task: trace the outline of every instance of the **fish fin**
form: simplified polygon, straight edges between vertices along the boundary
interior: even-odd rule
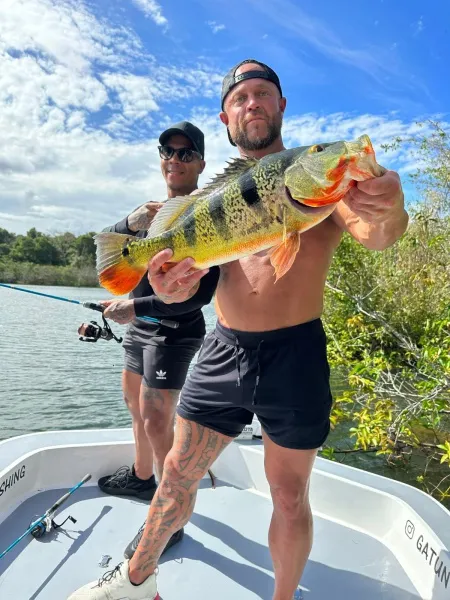
[[[201,191],[201,196],[204,193],[208,194],[219,189],[233,178],[239,176],[256,165],[259,161],[259,159],[249,157],[244,158],[233,158],[229,161],[226,161],[229,166],[225,167],[223,173],[216,174],[211,181],[206,184]]]
[[[160,268],[163,273],[166,273],[178,263],[174,262],[171,262],[169,261],[165,263]]]
[[[146,270],[146,265],[138,265],[133,262],[128,255],[123,252],[131,241],[136,240],[134,236],[127,235],[111,232],[103,232],[94,236],[95,243],[97,247],[97,254],[96,265],[100,285],[115,295],[122,295],[128,293],[134,289],[140,281]]]
[[[286,238],[279,244],[271,249],[268,254],[272,265],[275,271],[275,282],[288,272],[294,261],[300,246],[300,232],[295,231],[288,234]]]
[[[153,238],[163,234],[170,229],[173,224],[187,209],[187,208],[197,200],[199,194],[192,194],[188,196],[169,198],[159,210],[153,220],[147,233],[147,238]]]
[[[235,158],[227,162],[229,166],[225,168],[223,173],[217,175],[201,189],[187,196],[172,198],[166,201],[164,205],[157,213],[151,224],[146,237],[149,238],[157,237],[167,231],[172,226],[176,219],[180,218],[187,209],[193,203],[214,191],[219,189],[233,178],[239,176],[250,168],[257,164],[258,160],[253,158]]]

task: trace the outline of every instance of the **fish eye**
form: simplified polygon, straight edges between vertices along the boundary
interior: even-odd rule
[[[313,145],[309,150],[309,153],[316,153],[321,152],[325,150],[324,146],[323,146],[319,144],[315,144],[317,145]]]

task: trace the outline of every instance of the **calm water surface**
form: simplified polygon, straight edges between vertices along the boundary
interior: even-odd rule
[[[78,340],[77,328],[84,321],[94,320],[101,322],[100,314],[77,305],[45,298],[0,287],[0,439],[38,431],[69,429],[130,427],[131,420],[122,398],[121,375],[123,356],[122,346],[114,341],[101,340],[96,343],[83,343]],[[373,454],[355,454],[345,455],[345,463],[413,484],[420,471],[414,463],[408,470],[387,468],[384,459]],[[112,297],[102,288],[81,288],[38,286],[22,286],[34,290],[83,301],[97,301]],[[351,440],[342,437],[342,433],[333,432],[328,439],[328,444],[351,447]],[[207,332],[214,327],[216,316],[212,304],[204,308]],[[126,327],[111,322],[112,330],[119,336],[124,334]],[[332,387],[336,391],[339,383],[332,377]],[[443,477],[437,472],[436,477]]]
[[[114,341],[100,340],[96,343],[84,343],[78,340],[77,328],[82,322],[93,320],[101,323],[101,315],[80,306],[7,289],[0,287],[0,439],[32,432],[57,429],[126,427],[131,425],[129,414],[122,400],[121,385],[121,374],[123,355],[122,346]],[[21,286],[29,289],[83,301],[97,301],[111,297],[104,289],[37,286]],[[212,304],[204,309],[208,331],[215,325],[215,314]],[[116,336],[124,335],[126,327],[109,322]]]

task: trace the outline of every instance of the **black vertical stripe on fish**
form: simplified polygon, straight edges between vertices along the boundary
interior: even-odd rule
[[[250,171],[248,171],[242,175],[239,180],[241,194],[247,205],[253,206],[259,203],[260,205],[261,201],[256,184]]]
[[[187,243],[190,247],[194,247],[196,244],[196,239],[197,239],[195,226],[194,209],[194,203],[191,203],[184,212],[183,216],[184,220],[183,229],[184,235]]]
[[[164,248],[169,248],[173,250],[174,250],[175,244],[175,239],[173,234],[170,230],[169,232],[165,232],[163,236],[164,242]]]
[[[222,239],[229,240],[233,237],[231,232],[227,224],[226,214],[224,208],[221,197],[210,203],[209,208],[209,213],[215,229]]]

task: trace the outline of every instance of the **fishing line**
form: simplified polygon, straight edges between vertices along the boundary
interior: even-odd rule
[[[0,283],[0,287],[4,287],[10,289],[40,296],[70,303],[77,304],[89,309],[103,313],[106,308],[103,305],[92,302],[82,302],[73,299],[31,290],[7,284]],[[179,323],[175,321],[164,319],[160,319],[147,316],[135,317],[144,321],[160,324],[170,328],[178,328]]]

